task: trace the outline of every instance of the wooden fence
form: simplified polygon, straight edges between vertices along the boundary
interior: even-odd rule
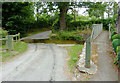
[[[1,43],[3,42],[1,41],[6,41],[5,45],[6,43],[6,47],[1,49],[4,50],[8,50],[9,51],[14,50],[14,46],[20,41],[20,33],[19,33],[15,35],[9,35],[4,38],[0,39]],[[15,40],[15,44],[14,42]]]
[[[86,40],[86,49],[85,62],[85,66],[86,68],[90,68],[90,63],[91,49],[91,42],[93,42],[100,34],[103,30],[103,24],[93,24],[92,32],[90,37]]]

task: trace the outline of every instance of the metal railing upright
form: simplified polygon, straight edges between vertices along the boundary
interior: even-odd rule
[[[85,66],[86,68],[90,68],[90,63],[91,49],[91,44],[100,34],[103,30],[103,24],[93,24],[92,32],[90,37],[86,40],[86,47],[85,60]]]

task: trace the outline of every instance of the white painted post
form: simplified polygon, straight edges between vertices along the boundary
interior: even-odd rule
[[[110,22],[109,25],[109,39],[111,39],[111,33]]]

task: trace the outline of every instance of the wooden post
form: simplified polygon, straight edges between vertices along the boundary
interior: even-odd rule
[[[17,35],[16,37],[16,43],[17,41]]]
[[[91,50],[91,39],[89,37],[88,40],[86,42],[86,49],[85,62],[85,66],[86,68],[90,68],[90,62]]]
[[[7,46],[9,53],[12,49],[12,47],[13,37],[11,35],[8,35]]]
[[[18,40],[20,40],[20,33],[18,33]]]

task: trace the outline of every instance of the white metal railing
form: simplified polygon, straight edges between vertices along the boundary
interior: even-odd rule
[[[98,37],[103,30],[103,24],[93,24],[92,33],[91,32],[91,37],[89,37],[86,41],[86,51],[85,55],[86,53],[85,58],[85,66],[86,68],[90,68],[90,63],[91,49],[91,45],[92,41]]]
[[[92,40],[96,39],[102,31],[103,29],[103,24],[93,24],[93,26],[91,36]]]

